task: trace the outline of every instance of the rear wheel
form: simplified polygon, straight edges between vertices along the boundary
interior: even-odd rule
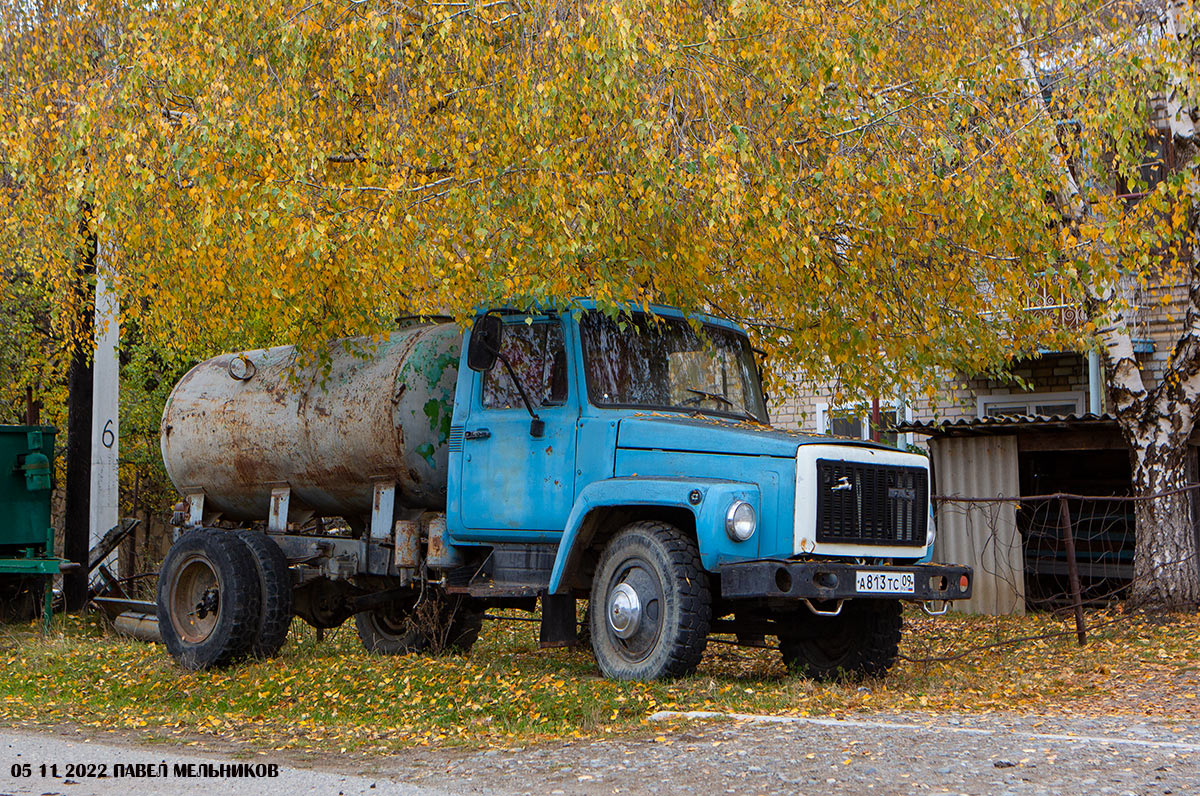
[[[903,624],[901,602],[896,600],[853,600],[844,603],[841,613],[834,617],[809,616],[804,620],[808,625],[803,636],[780,636],[780,649],[784,661],[790,671],[821,681],[850,681],[885,675],[897,658]]]
[[[258,657],[272,657],[278,654],[286,641],[293,614],[293,586],[291,573],[286,558],[278,544],[264,533],[250,530],[238,530],[233,533],[246,545],[253,557],[259,578],[261,598],[261,608],[257,630],[251,648],[251,653]]]
[[[356,629],[363,647],[369,652],[386,655],[405,655],[421,651],[426,645],[425,637],[417,628],[412,615],[412,609],[397,602],[378,608],[356,614],[354,618]]]
[[[395,601],[385,606],[355,614],[355,624],[360,639],[366,651],[388,655],[403,655],[415,653],[468,652],[477,639],[482,629],[483,613],[470,599],[437,593],[418,602],[416,596]]]
[[[160,633],[165,647],[183,668],[196,670],[225,665],[249,652],[258,629],[261,600],[259,579],[254,559],[246,545],[232,532],[198,528],[182,536],[171,548],[160,570],[157,597],[157,612]]]
[[[705,648],[711,619],[711,601],[707,573],[703,570],[694,542],[673,526],[663,522],[634,522],[612,538],[601,557],[593,581],[590,605],[591,642],[601,672],[609,678],[649,680],[685,675],[696,669]]]

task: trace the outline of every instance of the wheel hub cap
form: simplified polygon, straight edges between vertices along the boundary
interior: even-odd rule
[[[621,583],[614,588],[610,596],[607,614],[610,627],[617,638],[628,639],[636,633],[641,617],[642,611],[641,602],[636,591],[628,583]]]
[[[221,604],[219,579],[213,564],[205,555],[193,555],[182,562],[178,570],[178,574],[172,586],[168,603],[171,621],[180,637],[186,644],[202,644],[214,631],[219,620]]]
[[[210,614],[216,614],[219,606],[219,592],[214,588],[210,588],[205,591],[201,600],[197,603],[194,613],[198,619],[204,619]]]

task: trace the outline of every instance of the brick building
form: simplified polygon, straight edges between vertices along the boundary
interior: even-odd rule
[[[1104,376],[1098,369],[1099,357],[1070,351],[1044,351],[1035,358],[1018,360],[1009,370],[1019,380],[1005,381],[966,374],[947,373],[934,400],[887,396],[880,399],[882,441],[901,446],[924,444],[910,433],[897,434],[893,428],[899,424],[950,423],[979,418],[1010,416],[1060,416],[1105,413]],[[808,432],[871,439],[871,405],[866,402],[841,406],[832,399],[833,390],[806,382],[800,373],[789,379],[790,393],[772,399],[770,415],[774,425]],[[1181,329],[1187,301],[1187,285],[1170,285],[1136,291],[1131,315],[1135,348],[1146,378],[1146,387],[1152,389],[1157,383]],[[1060,311],[1066,323],[1077,323],[1073,309],[1055,305],[1030,311]]]

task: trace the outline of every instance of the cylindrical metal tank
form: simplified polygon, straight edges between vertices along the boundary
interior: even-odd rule
[[[335,341],[316,365],[297,367],[295,347],[289,346],[217,356],[196,366],[176,385],[166,404],[161,427],[162,455],[169,477],[183,495],[204,493],[206,508],[236,521],[268,518],[272,488],[291,487],[291,515],[310,509],[321,515],[360,520],[370,515],[375,482],[396,482],[396,503],[407,507],[444,509],[447,484],[447,449],[462,333],[454,323],[420,325],[380,338],[359,338]]]

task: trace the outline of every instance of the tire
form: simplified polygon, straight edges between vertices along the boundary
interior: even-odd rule
[[[468,652],[478,638],[483,625],[483,614],[472,601],[459,597],[449,597],[439,592],[416,605],[416,598],[396,601],[386,606],[356,614],[355,623],[360,640],[368,652],[386,655],[405,655],[422,652],[436,654],[444,652]]]
[[[601,672],[609,679],[648,680],[682,676],[694,672],[705,650],[711,619],[711,597],[708,574],[703,570],[695,543],[669,523],[646,521],[630,524],[612,538],[602,554],[593,579],[590,618],[592,648]],[[624,605],[623,619],[613,610]]]
[[[591,617],[591,604],[589,600],[585,607],[582,620],[577,627],[577,638],[579,646],[590,649],[592,644]]]
[[[780,649],[785,664],[790,671],[820,681],[855,681],[867,678],[884,676],[896,660],[903,626],[901,602],[897,600],[852,600],[844,603],[842,612],[836,617],[807,616],[811,631],[802,637],[780,636]]]
[[[235,661],[249,652],[257,634],[261,607],[261,595],[257,568],[251,551],[234,533],[211,529],[197,529],[183,535],[170,549],[160,571],[157,595],[157,615],[163,643],[177,662],[186,669],[199,670],[221,666]]]
[[[381,608],[360,612],[354,616],[355,626],[362,645],[367,652],[384,655],[406,655],[422,651],[427,645],[427,639],[417,628],[411,616],[411,610],[399,605],[393,604]]]
[[[450,618],[449,632],[443,644],[443,650],[464,654],[470,651],[482,632],[484,611],[479,609],[474,602],[468,599],[460,598],[452,611]]]
[[[233,532],[249,550],[254,560],[259,578],[261,605],[258,625],[250,651],[254,657],[269,658],[277,655],[286,641],[293,615],[293,579],[286,558],[278,544],[263,532],[242,529]]]
[[[750,632],[743,630],[738,630],[734,632],[738,645],[754,647],[761,647],[766,645],[766,638],[764,634],[757,632]],[[735,623],[739,626],[758,619],[758,615],[753,613],[739,611],[734,614]]]

